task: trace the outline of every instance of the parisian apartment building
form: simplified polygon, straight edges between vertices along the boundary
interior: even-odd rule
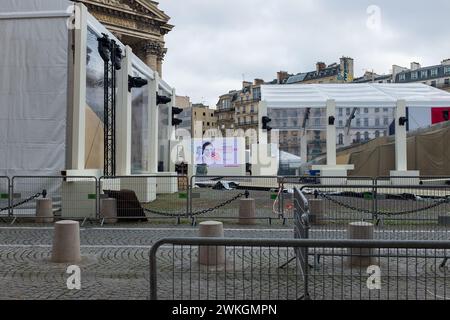
[[[218,121],[214,110],[207,106],[201,103],[191,103],[189,97],[177,97],[177,107],[184,109],[179,115],[175,116],[182,121],[178,128],[186,129],[190,133],[192,138],[202,138],[205,133],[209,130],[218,130]]]
[[[423,67],[415,61],[408,67],[393,65],[391,73],[381,75],[371,71],[366,71],[362,77],[354,78],[354,60],[349,57],[341,57],[337,63],[328,64],[321,62],[316,63],[315,70],[294,74],[284,71],[277,72],[276,78],[268,83],[256,78],[253,82],[243,82],[241,90],[232,90],[220,96],[217,104],[215,113],[219,129],[225,134],[226,129],[239,129],[258,128],[258,104],[261,99],[261,84],[314,84],[337,83],[406,83],[419,82],[445,90],[450,92],[450,59],[444,60],[438,65]],[[325,130],[326,124],[325,109],[308,109],[304,110],[286,109],[268,109],[268,115],[272,120],[270,127],[279,130],[279,144],[280,150],[300,156],[300,139],[305,134],[308,141],[308,161],[325,152],[326,148]],[[390,128],[394,120],[394,109],[382,107],[378,108],[338,108],[336,112],[337,146],[344,146],[363,142],[390,134]]]

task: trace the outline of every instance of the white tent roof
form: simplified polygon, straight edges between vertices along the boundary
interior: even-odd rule
[[[268,108],[325,108],[327,100],[335,100],[337,106],[346,107],[395,107],[398,100],[405,100],[408,107],[443,107],[450,106],[450,93],[421,83],[401,84],[388,84],[369,83],[365,84],[303,84],[281,85],[265,85],[261,86],[262,101],[266,102]]]

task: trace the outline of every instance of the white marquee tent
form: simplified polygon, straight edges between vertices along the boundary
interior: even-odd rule
[[[267,103],[267,106],[273,108],[321,108],[326,107],[327,100],[334,100],[337,107],[397,107],[397,101],[402,100],[406,101],[407,107],[440,107],[450,105],[450,94],[442,90],[426,85],[418,83],[406,84],[380,84],[371,83],[367,84],[321,84],[287,85],[264,85],[261,90],[262,96],[262,100]]]
[[[406,127],[403,122],[406,118],[406,107],[419,108],[424,108],[450,106],[450,93],[421,83],[403,84],[381,84],[370,83],[366,84],[305,84],[283,85],[263,85],[261,89],[261,101],[260,116],[267,115],[267,108],[326,108],[327,125],[326,129],[327,151],[327,165],[318,167],[324,175],[346,175],[347,170],[352,170],[354,166],[336,166],[336,128],[334,121],[336,114],[336,107],[355,107],[362,108],[389,107],[395,109],[396,140],[396,171],[391,172],[391,176],[418,175],[419,172],[407,172]]]

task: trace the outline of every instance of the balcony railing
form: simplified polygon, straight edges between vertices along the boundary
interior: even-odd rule
[[[235,111],[235,107],[233,105],[232,107],[226,108],[216,109],[215,112],[218,113],[223,113],[228,112]]]
[[[249,98],[251,99],[246,100],[248,99],[243,99],[242,101],[239,99],[233,102],[234,104],[239,105],[250,103],[253,103],[261,101],[261,99],[259,98],[255,99],[253,98]]]
[[[254,125],[258,125],[258,121],[244,121],[246,122],[242,122],[238,123],[238,126],[243,126]]]

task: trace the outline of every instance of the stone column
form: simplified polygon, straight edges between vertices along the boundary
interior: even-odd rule
[[[157,71],[158,67],[157,57],[154,55],[150,53],[148,53],[145,55],[145,59],[144,61],[152,70]]]
[[[162,60],[158,58],[157,59],[157,70],[161,77],[162,77]]]
[[[165,54],[164,45],[163,43],[155,40],[146,40],[141,46],[142,56],[144,57],[144,61],[152,70],[157,72],[160,74],[161,70],[162,58]]]
[[[162,66],[167,49],[165,47],[164,49],[164,44],[163,42],[161,50],[158,52],[157,63],[157,70],[161,78],[163,77],[162,72]]]

